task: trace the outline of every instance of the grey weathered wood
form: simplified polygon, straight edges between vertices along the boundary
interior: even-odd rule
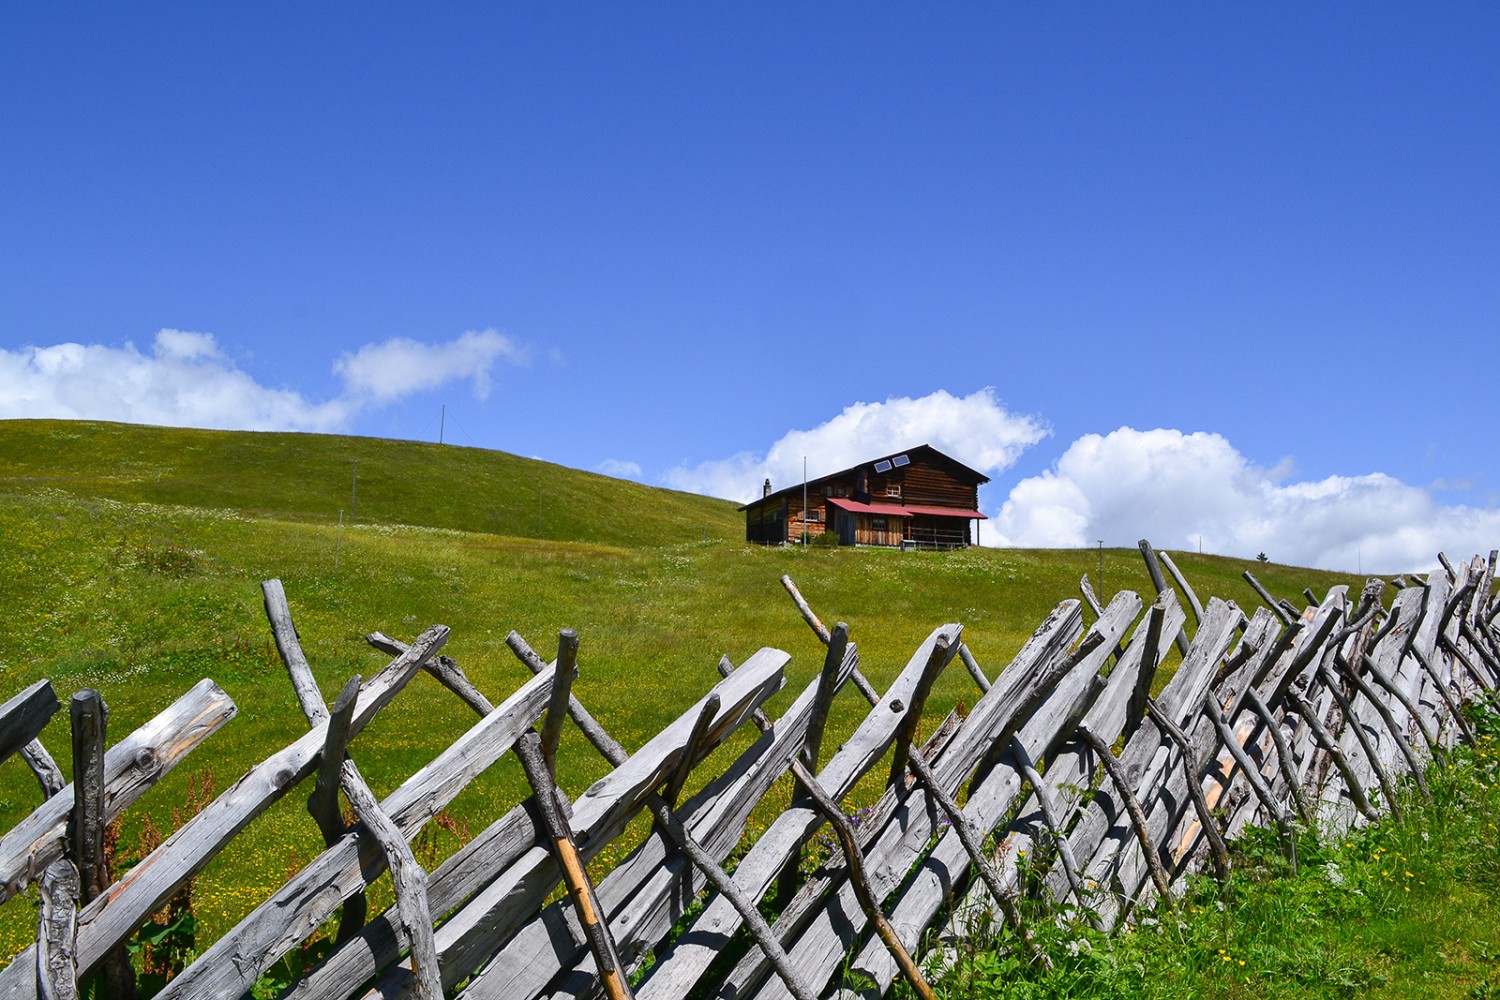
[[[1094,590],[1091,584],[1087,572],[1081,576],[1079,583],[1080,590],[1087,604],[1097,617],[1103,613],[1104,608]]]
[[[664,786],[661,797],[669,809],[674,807],[695,761],[701,756],[699,752],[708,729],[720,709],[720,697],[712,692],[702,703],[678,764]]]
[[[467,902],[447,919],[436,935],[445,984],[450,987],[488,960],[506,937],[524,923],[558,882],[559,872],[547,849],[529,847],[536,835],[529,820],[523,825],[508,817],[494,824],[457,855],[476,881],[456,880],[444,887],[447,893],[466,889]],[[571,821],[583,860],[588,860],[619,834],[680,760],[702,703],[695,706],[655,736],[623,765],[599,780],[575,801]],[[779,650],[762,649],[710,693],[720,696],[722,708],[705,736],[705,753],[719,744],[785,683],[781,669],[790,657]],[[346,950],[299,983],[294,996],[321,997],[347,992],[379,968],[372,951]],[[406,995],[407,986],[402,969],[381,978],[374,995],[389,997]],[[381,930],[373,920],[364,937],[368,941]],[[530,840],[515,841],[519,833],[531,833]]]
[[[1367,674],[1384,690],[1395,699],[1415,726],[1436,760],[1443,761],[1445,754],[1437,735],[1430,726],[1427,714],[1411,698],[1404,687],[1384,672],[1369,654],[1365,654],[1363,660]]]
[[[1015,771],[1000,760],[988,769],[975,770],[987,753],[989,740],[1000,739],[1018,723],[1022,740],[1039,727],[1056,730],[1059,716],[1070,717],[1095,690],[1093,676],[1113,652],[1117,635],[1100,633],[1111,626],[1108,610],[1079,647],[1091,651],[1077,659],[1065,651],[1079,626],[1079,602],[1069,601],[1059,607],[970,713],[949,742],[929,763],[940,786],[951,791],[973,772],[965,813],[976,830],[989,831],[1020,790]],[[782,915],[777,927],[800,936],[790,952],[800,967],[813,970],[811,978],[827,977],[841,961],[848,933],[864,925],[864,915],[847,880],[823,890],[815,880]],[[865,848],[877,896],[888,893],[903,880],[933,832],[934,813],[921,787],[891,788],[876,807],[872,835]],[[916,874],[921,883],[908,883],[891,921],[902,941],[912,946],[926,924],[921,915],[952,892],[954,878],[968,869],[969,857],[957,834],[949,829]],[[878,944],[860,956],[859,970],[894,969]],[[756,970],[742,963],[727,982],[733,988],[756,981]],[[1021,711],[1041,687],[1052,692],[1032,712]],[[774,983],[766,983],[757,996],[778,996]],[[817,907],[798,907],[814,898],[822,900]],[[1126,600],[1138,611],[1139,601],[1131,594]]]
[[[585,735],[607,761],[617,767],[625,762],[629,754],[597,722],[576,697],[570,695],[568,706],[569,714]],[[512,631],[507,635],[506,642],[519,661],[535,675],[552,668],[535,652],[517,632]]]
[[[1057,807],[1053,804],[1051,790],[1036,769],[1019,738],[1012,740],[1011,754],[1022,776],[1031,787],[1033,796],[1040,810],[1044,823],[1054,840],[1061,865],[1074,897],[1080,904],[1084,902],[1084,890],[1077,863],[1067,836],[1066,825]],[[993,897],[996,891],[993,887],[989,887]]]
[[[1166,552],[1158,552],[1157,555],[1187,599],[1194,618],[1195,624],[1201,624],[1204,614],[1204,608],[1193,589],[1170,557]]]
[[[577,660],[579,641],[578,633],[569,627],[559,631],[557,656],[555,662],[555,676],[548,711],[542,729],[539,749],[549,775],[555,776],[556,765],[555,760],[570,700],[572,684],[578,675]]]
[[[828,715],[833,698],[837,691],[839,678],[849,640],[849,626],[843,622],[838,622],[830,635],[823,667],[820,673],[816,697],[801,758],[805,766],[816,773],[820,765],[821,747]]]
[[[1341,653],[1336,652],[1335,661],[1341,673],[1363,698],[1365,703],[1373,707],[1385,725],[1392,742],[1405,760],[1408,769],[1425,801],[1431,802],[1431,794],[1425,779],[1425,770],[1405,738],[1405,734],[1385,701],[1352,666]]]
[[[671,816],[690,832],[690,837],[714,862],[722,862],[736,845],[753,808],[801,748],[816,691],[816,682],[804,689],[790,708],[729,768]],[[611,928],[623,953],[631,956],[646,947],[659,946],[701,884],[680,866],[659,830],[654,832],[597,886],[606,909],[613,914]],[[520,929],[465,990],[471,1000],[502,999],[550,992],[573,996],[586,990],[595,977],[580,944],[581,931],[560,917],[567,909],[554,903],[541,916]],[[745,861],[736,868],[735,880],[746,900],[751,900]],[[856,652],[851,644],[840,676],[846,677],[853,669]],[[732,663],[724,676],[734,673]]]
[[[349,730],[361,683],[361,677],[356,675],[346,683],[329,714],[329,723],[314,788],[307,802],[307,809],[319,826],[326,848],[335,845],[346,833],[338,798],[342,777],[342,767],[349,738]],[[365,893],[358,893],[345,900],[335,941],[340,944],[350,939],[364,923],[367,915],[368,903]]]
[[[884,914],[866,873],[863,853],[859,847],[854,831],[838,804],[819,787],[816,778],[794,761],[793,769],[802,785],[811,792],[812,801],[836,832],[846,863],[850,882],[867,919],[875,925],[878,937],[897,963],[912,989],[923,1000],[935,1000],[935,995],[923,977],[919,968]]]
[[[481,717],[494,710],[494,705],[483,695],[454,660],[446,655],[441,654],[424,662],[423,669],[461,699]],[[398,656],[407,649],[407,644],[377,631],[368,634],[365,638],[368,645],[391,656]]]
[[[1362,770],[1373,775],[1385,796],[1387,808],[1399,819],[1404,814],[1396,795],[1394,784],[1388,775],[1366,727],[1366,721],[1356,709],[1344,693],[1329,661],[1339,653],[1336,645],[1331,651],[1333,655],[1327,658],[1320,664],[1318,675],[1334,700],[1346,722],[1345,731],[1361,749],[1365,765]],[[1344,751],[1347,758],[1348,750],[1345,746]]]
[[[516,747],[549,836],[548,845],[563,876],[563,881],[583,928],[603,985],[610,1000],[633,1000],[633,995],[596,892],[581,858],[571,829],[558,803],[552,775],[543,756],[540,738],[533,733],[525,733]],[[560,651],[559,662],[566,655]]]
[[[935,630],[919,648],[880,701],[818,775],[821,787],[836,799],[842,798],[890,746],[902,717],[897,705],[903,706],[920,679],[940,635],[949,635],[956,643],[958,626],[951,625]],[[686,994],[741,923],[730,901],[715,897],[678,941],[661,955],[638,990],[639,1000],[673,1000]],[[793,804],[772,822],[735,869],[735,878],[748,895],[759,899],[801,844],[822,825],[822,817],[809,805]]]
[[[113,885],[107,893],[86,907],[80,917],[78,941],[80,974],[86,974],[96,968],[106,952],[122,941],[242,830],[257,815],[312,772],[322,746],[325,724],[263,761],[181,827],[133,869],[129,877]],[[422,659],[436,652],[448,635],[445,626],[434,626],[413,644],[412,649],[366,684],[355,713],[352,731],[357,733],[418,669]],[[24,998],[34,995],[35,984],[29,977],[13,975],[14,964],[0,972],[0,991],[20,990],[12,995]],[[184,972],[168,988],[187,976]],[[193,968],[207,964],[200,959]]]
[[[67,783],[60,768],[39,739],[33,739],[21,747],[19,752],[32,771],[40,787],[44,801],[63,791]]]
[[[314,790],[309,797],[307,807],[320,829],[327,847],[335,843],[346,833],[338,802],[341,767],[349,739],[349,731],[361,684],[361,676],[355,675],[346,683],[328,716],[329,723],[326,729]]]
[[[1211,693],[1205,696],[1203,712],[1218,733],[1221,744],[1230,753],[1245,779],[1266,811],[1275,821],[1286,844],[1290,856],[1294,859],[1296,833],[1290,826],[1281,803],[1265,783],[1259,764],[1250,758],[1217,701]]]
[[[1165,712],[1153,711],[1153,716],[1163,731],[1176,746],[1181,759],[1186,785],[1203,834],[1207,837],[1215,867],[1216,876],[1221,884],[1227,882],[1229,875],[1229,860],[1227,846],[1204,794],[1200,778],[1203,762],[1198,759],[1189,737]],[[1154,699],[1149,705],[1154,706]]]
[[[402,830],[382,809],[352,760],[345,760],[342,765],[341,786],[363,825],[379,844],[391,874],[399,924],[410,949],[408,963],[413,973],[413,991],[418,1000],[442,1000],[443,992],[428,900],[428,875],[416,860]]]
[[[780,581],[808,625],[825,645],[830,641],[831,634],[811,608],[789,575],[784,575]],[[851,679],[863,696],[873,705],[880,700],[878,693],[856,669]]]
[[[1157,593],[1160,594],[1168,589],[1156,553],[1147,539],[1139,539],[1138,544],[1150,578]],[[1180,630],[1174,639],[1180,654],[1185,658],[1189,651],[1189,642],[1184,630]]]
[[[36,682],[0,705],[0,761],[7,759],[37,738],[60,705],[50,681],[44,679]]]
[[[107,731],[107,709],[98,690],[87,689],[76,692],[70,701],[73,766],[73,814],[70,832],[80,876],[80,903],[86,903],[103,893],[111,881],[103,845],[106,822],[104,768]]]
[[[380,846],[354,829],[342,836],[202,954],[195,964],[167,985],[160,997],[239,996],[266,968],[313,933],[345,899],[360,891],[383,870],[385,856]],[[478,774],[506,753],[520,733],[540,717],[551,690],[550,674],[528,682],[384,800],[380,807],[408,840]],[[361,716],[374,714],[366,702],[369,686],[356,707],[353,729],[362,728]],[[319,726],[293,746],[298,747],[316,738],[320,748],[324,727]],[[331,988],[318,995],[345,995],[367,976],[368,972],[339,992]],[[371,932],[369,925],[338,951],[342,954]],[[438,913],[447,908],[429,895],[429,907]],[[370,923],[384,921],[394,927],[393,916],[385,914]],[[528,826],[528,843],[535,837]]]
[[[904,711],[904,719],[898,730],[892,754],[892,762],[887,784],[893,784],[904,779],[910,750],[919,728],[927,699],[937,678],[951,660],[956,651],[957,643],[949,641],[946,636],[941,636],[935,643],[926,665]]]
[[[1285,624],[1292,625],[1296,619],[1286,609],[1283,604],[1273,597],[1247,569],[1241,575],[1250,585],[1268,608],[1282,619]]]
[[[1176,601],[1174,592],[1166,591],[1159,594],[1147,612],[1145,643],[1140,648],[1143,659],[1127,707],[1124,725],[1124,733],[1133,733],[1145,717],[1151,686],[1163,652],[1160,641],[1163,631],[1169,600],[1175,607]]]
[[[1135,593],[1120,592],[1090,631],[1101,633],[1103,641],[1090,643],[1094,651],[1079,661],[1017,732],[1015,739],[1031,757],[1044,758],[1070,734],[1078,714],[1086,709],[1090,717],[1101,702],[1091,700],[1115,690],[1113,710],[1106,705],[1100,717],[1107,717],[1117,728],[1123,719],[1123,705],[1141,657],[1127,650],[1101,692],[1094,680],[1142,605]],[[925,929],[962,880],[970,859],[953,831],[944,834],[904,887],[890,917],[906,945],[914,948]],[[978,785],[971,785],[963,813],[976,830],[989,831],[1012,807],[1025,779],[1008,753]],[[882,994],[896,973],[894,964],[877,942],[871,942],[850,965],[877,985],[866,996]],[[932,764],[938,775],[961,772],[964,755],[963,734],[969,727],[967,720],[963,729]],[[1006,850],[995,859],[1005,888],[1013,892],[1016,883],[1015,850]],[[955,913],[971,912],[990,905],[982,881]],[[919,837],[929,836],[925,824],[912,824],[909,833]],[[1056,796],[1059,787],[1053,783],[1055,761],[1044,779]],[[979,725],[968,738],[994,731],[994,726]],[[836,932],[831,941],[833,963],[839,960]],[[841,906],[837,921],[848,919]],[[926,813],[914,803],[915,816]]]
[[[1240,614],[1225,603],[1212,598],[1188,655],[1155,701],[1180,725],[1196,714],[1218,666],[1234,636]],[[1101,884],[1107,881],[1106,873],[1114,868],[1122,843],[1135,838],[1128,825],[1120,822],[1126,811],[1125,804],[1104,786],[1075,825],[1072,837],[1075,852],[1084,862],[1085,878]],[[1158,759],[1164,736],[1149,715],[1125,744],[1119,757],[1123,771],[1129,775],[1170,774],[1175,753],[1169,753]],[[1048,876],[1055,891],[1062,889],[1058,876]],[[1137,787],[1150,782],[1137,780]]]
[[[1015,905],[1007,888],[1002,885],[1001,876],[980,843],[989,831],[976,831],[953,798],[946,791],[919,756],[910,756],[906,765],[921,783],[924,793],[939,806],[983,882],[1004,913],[1007,921],[1021,938],[1033,960],[1045,970],[1054,967],[1048,955],[1038,944],[1032,931]],[[1012,739],[1013,746],[1020,747],[1019,741]]]
[[[39,920],[35,969],[40,1000],[78,1000],[75,961],[77,910],[80,882],[79,873],[71,861],[64,859],[52,863],[44,872],[40,881]]]
[[[107,810],[105,804],[104,758],[106,750],[108,710],[98,690],[88,689],[76,692],[70,700],[74,805],[70,833],[79,873],[79,904],[86,904],[101,896],[112,881],[104,844]],[[107,996],[125,998],[135,995],[135,980],[128,953],[116,947],[104,959],[102,975]]]
[[[1455,700],[1448,684],[1442,678],[1428,656],[1419,648],[1414,646],[1411,653],[1429,676],[1432,686],[1443,700],[1448,709],[1450,718],[1458,728],[1462,730],[1467,741],[1474,742],[1474,735],[1472,729],[1464,716],[1461,708]]]
[[[1358,811],[1368,819],[1377,820],[1380,816],[1370,803],[1364,790],[1342,751],[1323,725],[1315,708],[1296,689],[1287,689],[1286,699],[1307,724],[1314,738],[1343,776],[1345,786]]]
[[[235,707],[227,695],[211,681],[202,681],[165,710],[106,753],[104,763],[106,822],[112,822],[151,785],[172,770],[183,758],[235,714]],[[63,840],[74,800],[71,790],[64,788],[0,838],[0,899],[7,899],[63,854]]]
[[[279,579],[269,579],[262,582],[263,603],[277,649],[286,668],[304,714],[314,725],[327,721],[328,711],[309,664],[301,648],[284,589]]]
[[[985,693],[990,689],[991,684],[969,648],[961,642],[958,652],[960,658],[981,692]]]
[[[1299,817],[1305,825],[1313,823],[1314,816],[1304,792],[1292,750],[1278,720],[1253,689],[1248,691],[1244,702],[1260,720],[1264,728],[1271,738],[1276,754],[1278,767],[1286,784]]]
[[[360,684],[356,676],[341,692],[336,718],[327,709],[304,654],[279,580],[263,583],[266,609],[281,656],[310,727],[323,726],[325,738],[314,796],[318,801],[317,817],[328,847],[342,835],[341,824],[330,817],[329,790],[336,780],[366,830],[380,847],[392,879],[398,924],[409,947],[415,994],[420,1000],[441,1000],[442,991],[427,895],[428,875],[416,860],[399,826],[383,810],[353,761],[344,756]],[[347,942],[364,918],[367,905],[362,893],[352,896],[337,938]]]
[[[1458,579],[1458,574],[1449,560],[1446,554],[1440,551],[1437,555],[1437,557],[1448,578],[1449,582],[1456,583]]]
[[[1094,750],[1096,757],[1104,768],[1125,806],[1159,897],[1171,906],[1173,900],[1167,875],[1161,862],[1158,851],[1150,836],[1145,815],[1128,776],[1106,742],[1085,726],[1080,726],[1077,736]]]

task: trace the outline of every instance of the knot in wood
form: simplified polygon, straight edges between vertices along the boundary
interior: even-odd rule
[[[905,711],[905,704],[901,699],[897,698],[891,700],[890,709],[893,713],[899,713]]]
[[[149,771],[155,769],[157,765],[157,757],[154,751],[148,747],[142,747],[135,752],[132,758],[132,764],[139,771]]]

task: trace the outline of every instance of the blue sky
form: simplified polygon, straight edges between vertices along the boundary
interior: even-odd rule
[[[446,404],[446,440],[747,499],[766,475],[785,485],[807,455],[815,473],[927,440],[987,470],[988,540],[1023,544],[1158,543],[1350,569],[1406,569],[1500,544],[1500,477],[1493,438],[1500,299],[1500,8],[1487,4],[1152,5],[454,5],[436,12],[391,5],[3,6],[0,23],[0,417],[69,416],[434,439]]]

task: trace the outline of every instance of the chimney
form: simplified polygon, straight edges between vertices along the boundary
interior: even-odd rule
[[[766,478],[763,485],[763,498],[771,495],[772,491],[771,482],[769,478]]]

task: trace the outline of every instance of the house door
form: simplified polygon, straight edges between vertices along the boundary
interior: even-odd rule
[[[840,510],[835,517],[835,529],[841,544],[846,545],[855,545],[855,518],[846,512]]]

